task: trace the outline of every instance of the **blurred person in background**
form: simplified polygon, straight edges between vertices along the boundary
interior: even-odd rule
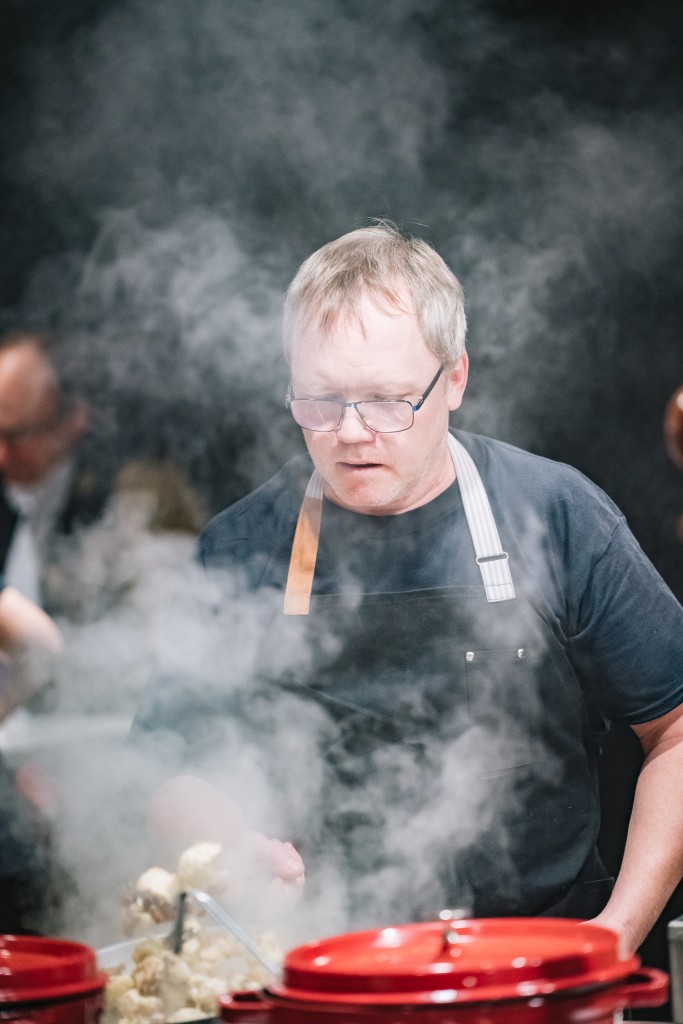
[[[0,568],[7,586],[2,596],[15,629],[23,621],[59,636],[59,648],[41,662],[35,649],[15,650],[0,697],[0,747],[5,753],[2,776],[3,833],[6,839],[0,857],[0,876],[8,880],[0,892],[0,906],[6,905],[5,926],[31,930],[52,929],[59,920],[58,900],[72,883],[63,875],[51,818],[65,795],[51,754],[64,740],[50,741],[52,723],[59,738],[59,718],[75,721],[63,754],[65,769],[91,735],[107,737],[131,718],[149,669],[158,620],[176,568],[190,558],[197,534],[206,517],[200,498],[181,472],[168,462],[123,451],[117,437],[100,438],[98,396],[89,389],[91,370],[77,344],[41,327],[17,327],[0,335]],[[49,882],[60,874],[58,886]]]
[[[187,558],[194,537],[207,517],[202,500],[185,475],[167,460],[147,458],[120,450],[115,436],[107,444],[91,445],[93,422],[100,413],[86,387],[89,374],[84,355],[70,341],[42,328],[27,327],[8,330],[0,338],[0,568],[9,584],[66,624],[98,621],[130,597],[137,587],[149,587],[146,577],[157,562],[172,566]],[[144,550],[146,545],[156,547],[154,559]],[[72,637],[66,638],[66,654],[73,648]]]
[[[25,915],[43,904],[51,875],[50,833],[44,813],[46,797],[42,781],[26,768],[16,773],[0,755],[0,932],[22,932]],[[44,611],[11,586],[6,586],[0,575],[0,723],[41,689],[62,649],[62,638],[54,623]]]
[[[593,919],[621,933],[624,951],[632,954],[646,936],[683,873],[683,610],[641,550],[614,502],[576,470],[498,442],[449,427],[449,416],[460,407],[468,379],[463,293],[455,276],[429,245],[382,224],[351,233],[324,246],[301,266],[286,295],[284,324],[291,376],[287,402],[310,453],[290,461],[273,479],[214,518],[199,538],[208,597],[197,607],[213,630],[214,653],[196,650],[199,673],[187,675],[187,662],[161,676],[144,696],[129,739],[186,770],[157,789],[150,802],[150,822],[161,834],[219,842],[260,864],[293,899],[302,889],[305,861],[309,875],[331,860],[348,885],[350,923],[363,927],[434,916],[442,907],[463,906],[480,917],[551,915]],[[645,752],[617,883],[608,876],[597,849],[600,815],[596,762],[610,721],[630,725]],[[235,804],[261,767],[266,774],[278,829],[295,845],[250,837]]]

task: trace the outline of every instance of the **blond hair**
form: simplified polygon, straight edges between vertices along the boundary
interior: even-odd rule
[[[328,333],[340,319],[356,315],[360,298],[368,293],[381,304],[402,309],[401,291],[408,291],[425,342],[446,370],[451,370],[465,351],[466,325],[463,288],[444,261],[426,241],[404,234],[393,224],[383,220],[375,225],[350,232],[318,249],[302,264],[286,292],[284,304],[284,349],[289,353],[295,330],[312,324],[324,334]]]

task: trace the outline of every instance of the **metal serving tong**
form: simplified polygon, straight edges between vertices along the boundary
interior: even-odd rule
[[[225,930],[232,934],[247,952],[270,974],[275,978],[280,978],[282,973],[281,966],[265,954],[256,944],[249,935],[232,917],[218,901],[205,891],[192,887],[188,888],[179,894],[175,921],[171,932],[167,940],[174,953],[180,953],[183,942],[187,895],[191,896],[195,901],[201,905],[213,920]]]
[[[179,893],[173,926],[171,931],[166,938],[166,943],[173,953],[177,955],[181,952],[183,944],[185,931],[186,899],[187,894],[185,891]]]

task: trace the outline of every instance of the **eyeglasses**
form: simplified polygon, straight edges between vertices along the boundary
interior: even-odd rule
[[[421,408],[443,372],[442,366],[416,404],[407,400],[387,399],[345,402],[322,399],[296,399],[291,397],[291,384],[287,395],[286,402],[297,424],[308,431],[330,432],[339,429],[342,423],[346,409],[354,407],[365,425],[374,432],[383,433],[401,432],[411,428],[414,422],[414,414]]]
[[[59,425],[64,417],[58,413],[38,424],[5,429],[0,428],[0,443],[12,445],[17,445],[28,444],[49,433]]]

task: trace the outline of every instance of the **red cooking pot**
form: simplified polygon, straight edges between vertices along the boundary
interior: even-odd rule
[[[0,935],[0,1022],[16,1024],[96,1024],[100,1019],[104,1003],[104,991],[108,978],[107,974],[98,970],[95,953],[90,947],[73,941],[29,936]]]
[[[426,922],[352,933],[324,939],[295,948],[286,955],[282,978],[260,993],[234,993],[221,998],[222,1021],[253,1024],[405,1024],[406,1019],[423,1024],[581,1024],[612,1021],[626,1007],[662,1005],[668,998],[668,977],[661,970],[641,969],[639,958],[619,959],[617,935],[610,930],[569,919],[537,918],[508,918]]]

